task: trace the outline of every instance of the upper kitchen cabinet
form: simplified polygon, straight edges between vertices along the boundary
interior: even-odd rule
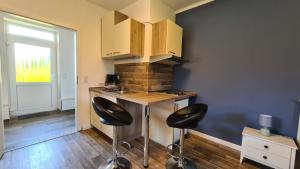
[[[179,26],[170,20],[167,19],[153,24],[152,29],[152,56],[166,56],[170,55],[174,56],[181,57],[182,47],[182,35],[183,29]]]
[[[106,59],[117,59],[133,57],[142,57],[144,54],[144,43],[145,25],[117,11],[113,11],[109,13],[109,14],[102,18],[102,57]]]

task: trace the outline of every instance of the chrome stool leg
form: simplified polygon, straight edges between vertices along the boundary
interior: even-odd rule
[[[166,169],[197,169],[196,165],[190,160],[184,157],[183,154],[184,133],[184,129],[180,129],[180,139],[179,152],[179,156],[177,157],[171,157],[171,158],[167,160],[166,165]]]
[[[117,127],[115,126],[113,126],[113,157],[104,168],[107,169],[131,169],[131,164],[129,160],[123,157],[118,157],[117,149],[118,145],[117,134]],[[103,167],[99,168],[97,169],[103,169]]]

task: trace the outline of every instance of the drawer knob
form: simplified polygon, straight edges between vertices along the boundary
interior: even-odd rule
[[[264,148],[267,149],[270,147],[266,145],[265,144]]]
[[[263,157],[266,161],[267,157],[267,156],[263,156]]]

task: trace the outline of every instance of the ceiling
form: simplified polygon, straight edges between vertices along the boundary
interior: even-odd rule
[[[101,6],[109,10],[120,10],[138,0],[87,0],[89,1],[96,4]],[[209,0],[160,0],[162,1],[170,7],[176,11],[191,5],[195,5],[195,4],[207,1]]]
[[[202,1],[208,1],[206,0],[162,0],[163,2],[176,11],[191,5],[199,3]]]
[[[87,0],[89,1],[98,5],[99,5],[104,8],[110,10],[118,10],[122,9],[127,6],[133,3],[134,2],[138,0]]]

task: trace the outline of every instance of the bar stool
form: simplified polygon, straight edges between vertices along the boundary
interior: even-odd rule
[[[195,104],[188,106],[176,111],[176,112],[172,114],[168,117],[166,121],[169,127],[178,128],[180,129],[180,141],[179,145],[175,144],[170,145],[179,147],[179,155],[177,156],[171,155],[171,158],[167,160],[166,165],[166,169],[197,169],[196,165],[190,160],[184,157],[183,155],[184,133],[184,129],[192,129],[196,128],[199,121],[203,119],[207,111],[208,107],[206,104]]]
[[[112,160],[109,161],[105,168],[106,169],[130,169],[131,165],[130,161],[125,158],[118,155],[117,146],[118,146],[117,133],[117,127],[122,126],[130,125],[133,121],[132,117],[129,112],[127,112],[124,108],[117,104],[111,101],[101,97],[94,97],[92,100],[92,104],[94,109],[96,113],[100,118],[100,122],[104,124],[113,126],[113,156]]]

